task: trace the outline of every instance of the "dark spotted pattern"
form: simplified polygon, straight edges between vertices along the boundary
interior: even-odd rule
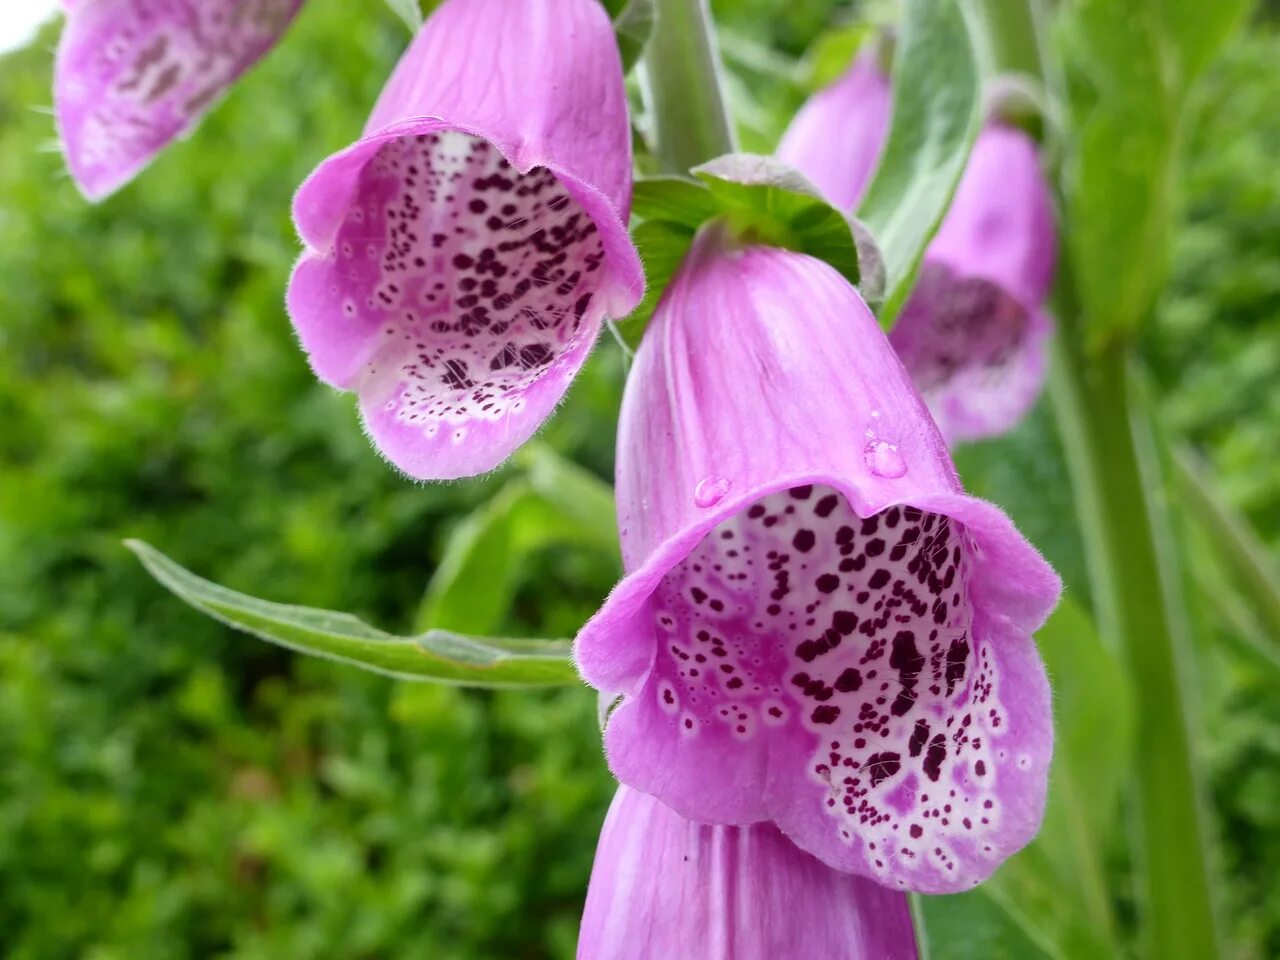
[[[956,277],[949,268],[939,264],[926,264],[901,321],[912,328],[910,343],[904,346],[899,337],[894,339],[895,347],[902,347],[903,360],[918,387],[926,393],[946,383],[962,368],[1002,370],[1024,343],[1029,327],[1028,313],[1020,303],[997,285],[978,277]]]
[[[107,88],[92,87],[90,77],[84,88],[65,91],[72,98],[94,104],[84,117],[79,146],[81,161],[87,165],[109,163],[120,150],[152,149],[203,114],[220,94],[280,36],[302,0],[167,0],[163,3],[132,0],[113,19],[110,35],[100,36],[94,70],[112,74]]]
[[[669,573],[654,595],[660,649],[654,669],[658,702],[683,737],[725,737],[727,748],[771,750],[773,765],[798,748],[797,733],[812,752],[806,767],[807,778],[846,843],[860,837],[871,871],[886,874],[892,861],[910,857],[941,871],[956,869],[949,839],[965,835],[994,857],[983,835],[994,832],[999,814],[994,781],[1000,750],[993,744],[1004,722],[990,650],[973,636],[967,577],[973,547],[967,533],[947,517],[899,506],[860,520],[840,494],[822,487],[803,487],[765,498],[713,530],[684,562]]]
[[[402,424],[423,426],[425,434],[434,435],[442,419],[456,424],[476,417],[494,419],[521,408],[520,392],[539,379],[564,352],[595,329],[586,319],[598,286],[604,254],[595,225],[549,170],[539,167],[521,176],[486,140],[451,132],[402,138],[384,145],[362,173],[357,198],[336,240],[337,274],[343,295],[342,313],[353,323],[377,324],[383,341],[370,364],[368,378],[386,385],[387,406]]]

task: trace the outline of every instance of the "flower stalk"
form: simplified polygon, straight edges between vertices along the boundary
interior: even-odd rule
[[[655,24],[643,61],[643,77],[646,100],[652,118],[654,149],[662,173],[684,175],[694,166],[733,151],[735,141],[724,100],[719,59],[707,0],[655,0]]]
[[[1150,424],[1133,387],[1132,336],[1119,328],[1106,340],[1087,339],[1069,264],[1061,265],[1056,295],[1060,334],[1049,380],[1055,415],[1068,457],[1091,578],[1092,598],[1100,632],[1124,660],[1135,691],[1137,738],[1131,812],[1137,839],[1135,865],[1141,912],[1140,951],[1147,958],[1212,958],[1220,955],[1206,849],[1207,826],[1196,762],[1193,698],[1190,691],[1187,615],[1179,595],[1162,479]],[[980,2],[993,67],[1045,77],[1038,39],[1041,8],[1038,0],[1016,3]]]

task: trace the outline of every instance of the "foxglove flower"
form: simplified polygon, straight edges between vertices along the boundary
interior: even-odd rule
[[[625,230],[631,187],[630,133],[621,65],[609,19],[596,0],[446,0],[420,31],[382,93],[360,141],[323,162],[298,191],[294,220],[308,248],[293,275],[287,300],[292,319],[316,373],[329,384],[359,393],[364,422],[378,447],[399,468],[417,478],[455,478],[493,469],[536,430],[562,396],[595,341],[603,317],[629,313],[644,292],[640,262]]]
[[[891,110],[891,88],[873,50],[861,54],[841,78],[812,96],[792,120],[775,153],[779,159],[804,173],[832,204],[843,210],[852,211],[857,207],[876,167],[887,134]]]
[[[67,20],[60,42],[55,69],[55,112],[68,167],[76,183],[90,200],[102,199],[129,181],[165,146],[194,127],[226,89],[275,45],[301,6],[302,0],[62,0]]]
[[[1031,636],[1055,604],[1061,586],[1055,574],[996,507],[964,494],[940,435],[905,371],[856,291],[829,265],[795,252],[756,246],[736,248],[714,227],[703,231],[652,319],[630,376],[620,419],[617,476],[618,515],[626,576],[576,640],[576,658],[587,682],[620,699],[605,727],[606,754],[615,776],[694,821],[740,825],[772,820],[793,842],[831,866],[899,888],[944,893],[974,886],[1034,835],[1042,814],[1052,737],[1049,689]]]
[[[825,960],[914,960],[918,956],[907,897],[866,879],[835,871],[798,849],[771,824],[761,823],[741,827],[704,825],[685,820],[653,798],[625,787],[619,789],[603,827],[585,907],[577,954],[579,960],[771,960],[787,957],[821,958]]]
[[[1045,380],[1047,343],[1054,327],[1044,305],[1053,279],[1056,245],[1052,202],[1033,139],[1018,129],[991,120],[978,137],[950,209],[926,253],[918,282],[889,338],[923,394],[946,439],[954,442],[999,434],[1015,425],[1036,401]],[[833,204],[852,211],[864,193],[887,133],[891,91],[874,58],[864,54],[840,81],[819,93],[800,111],[780,144],[779,157],[812,178]]]

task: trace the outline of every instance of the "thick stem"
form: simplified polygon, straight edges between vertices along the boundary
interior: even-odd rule
[[[1136,733],[1132,803],[1142,920],[1142,955],[1150,960],[1204,960],[1220,955],[1206,850],[1206,825],[1192,733],[1195,700],[1188,690],[1189,649],[1164,505],[1164,483],[1146,415],[1132,397],[1127,346],[1118,341],[1086,358],[1072,329],[1064,329],[1053,372],[1055,408],[1072,467],[1078,511],[1083,524],[1100,631],[1124,659],[1135,689]]]
[[[1062,263],[1057,294],[1060,328],[1051,381],[1056,416],[1068,459],[1092,582],[1095,611],[1101,634],[1123,658],[1135,691],[1136,747],[1131,810],[1135,826],[1137,881],[1141,898],[1141,947],[1146,960],[1210,960],[1220,954],[1206,849],[1207,827],[1193,744],[1194,698],[1188,693],[1189,646],[1162,480],[1149,415],[1132,394],[1131,343],[1122,334],[1097,349],[1087,350],[1070,264]],[[1018,70],[1048,81],[1053,93],[1063,93],[1053,74],[1046,75],[1038,26],[1045,8],[1039,0],[975,0],[988,34],[987,51],[996,70]]]
[[[691,168],[734,149],[734,139],[723,97],[719,64],[708,0],[655,0],[655,25],[644,57],[643,74],[647,99],[654,124],[655,153],[663,173],[684,174]]]

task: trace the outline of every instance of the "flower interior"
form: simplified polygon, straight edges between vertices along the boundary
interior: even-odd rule
[[[1001,761],[1029,764],[1029,758],[1007,758],[999,743],[1005,718],[998,696],[996,670],[970,601],[969,573],[975,548],[964,527],[946,516],[898,505],[862,520],[833,488],[803,486],[766,497],[716,527],[682,563],[670,570],[652,598],[659,648],[647,690],[681,739],[711,738],[722,751],[765,750],[770,754],[771,782],[788,755],[804,751],[804,774],[846,845],[861,839],[868,868],[905,886],[899,868],[913,863],[944,875],[957,867],[950,841],[964,836],[964,849],[996,856],[983,837],[995,831],[1000,812],[994,786]]]

